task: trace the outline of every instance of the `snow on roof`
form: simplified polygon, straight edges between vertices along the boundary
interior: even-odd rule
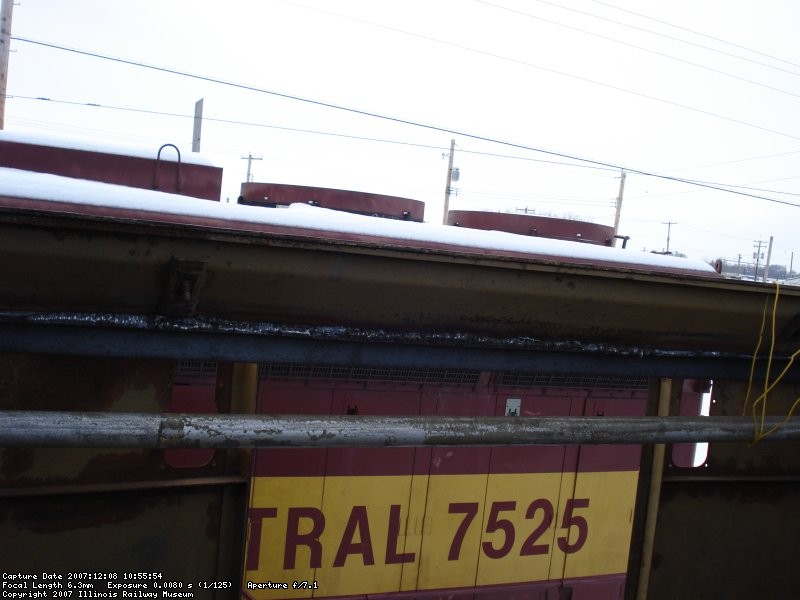
[[[259,224],[389,238],[412,242],[423,242],[498,251],[543,255],[557,260],[561,258],[624,264],[633,267],[695,271],[699,273],[716,273],[710,265],[694,259],[659,255],[632,250],[593,245],[493,231],[485,231],[444,225],[384,219],[347,213],[301,204],[292,204],[287,210],[222,203],[160,192],[0,167],[0,196],[24,198],[111,208],[207,218],[221,221]]]
[[[0,129],[0,142],[9,142],[69,149],[127,156],[150,159],[156,159],[160,146],[126,145],[94,140],[58,136],[53,134],[11,132]],[[207,166],[216,166],[209,158],[197,153],[182,151],[181,156],[181,162]],[[163,150],[161,158],[166,161],[176,162],[177,158],[175,151],[171,148]],[[169,143],[168,139],[165,143]]]

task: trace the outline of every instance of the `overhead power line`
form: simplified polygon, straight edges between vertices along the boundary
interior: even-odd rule
[[[568,7],[552,2],[545,0],[534,0],[540,3],[552,6],[586,16],[625,27],[695,47],[748,62],[794,75],[800,76],[800,73],[744,57],[709,46],[703,45],[649,29],[633,25],[577,9]],[[792,65],[800,67],[800,65],[786,61],[782,61]],[[721,42],[715,38],[711,38]]]
[[[655,96],[609,84],[518,59],[490,52],[416,33],[385,25],[375,23],[361,19],[285,0],[279,0],[283,3],[328,15],[429,41],[446,46],[493,58],[514,64],[550,73],[642,98],[737,124],[800,141],[800,137],[744,121]]]
[[[137,61],[104,55],[98,53],[70,48],[46,42],[11,36],[15,40],[91,57],[148,69],[160,72],[199,80],[253,92],[260,93],[295,101],[391,122],[440,132],[461,137],[558,157],[588,164],[626,171],[630,173],[662,179],[735,194],[796,207],[800,205],[777,199],[725,188],[720,186],[651,172],[611,163],[544,149],[445,127],[427,124],[407,119],[303,97],[247,84],[232,82],[209,76],[190,73],[171,68],[151,65]],[[773,132],[795,139],[800,138],[779,132]]]
[[[768,58],[794,66],[800,67],[800,64],[741,45],[678,25],[646,15],[639,13],[598,0],[590,0],[598,4],[642,18],[656,22],[660,24],[688,32],[701,37],[725,44]],[[769,65],[741,57],[737,57],[734,55],[730,55],[743,60],[747,60],[765,66],[772,68],[778,68]]]
[[[714,73],[783,94],[800,98],[800,94],[792,92],[743,77],[662,52],[647,48],[611,37],[562,23],[526,12],[514,9],[483,0],[477,0],[482,4],[512,13],[561,27],[639,50]]]
[[[448,150],[445,145],[434,145],[348,134],[337,132],[288,127],[271,124],[203,116],[204,121],[252,127],[267,128],[282,131],[326,136],[363,141],[400,145],[427,149]],[[7,98],[49,102],[73,106],[96,108],[178,118],[193,119],[194,115],[127,107],[107,105],[91,102],[80,102],[40,97],[17,95],[8,95]],[[534,158],[530,157],[516,156],[465,149],[459,149],[460,153],[533,162],[593,170],[617,172],[614,168]]]

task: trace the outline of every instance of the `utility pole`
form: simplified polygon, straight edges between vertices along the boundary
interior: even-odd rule
[[[201,98],[196,102],[195,107],[193,131],[192,152],[200,152],[202,119],[203,113],[203,99]]]
[[[251,155],[253,154],[249,152],[247,156],[242,156],[241,159],[248,161],[247,170],[246,182],[252,182],[251,169],[251,164],[253,160],[262,160],[262,157],[258,157]]]
[[[443,215],[443,219],[442,223],[446,226],[448,217],[453,171],[453,167],[455,144],[455,140],[451,138],[446,184]]]
[[[0,130],[4,130],[4,123],[5,107],[7,91],[8,67],[9,60],[12,17],[14,0],[2,0],[2,8],[0,8]]]
[[[676,224],[678,223],[676,222],[669,221],[667,222],[662,222],[662,224],[664,224],[668,226],[667,238],[666,245],[666,253],[669,254],[670,252],[670,241],[671,225]]]
[[[768,246],[767,257],[764,270],[762,281],[766,282],[770,265],[772,248],[773,244],[773,236],[770,236]]]
[[[625,182],[626,178],[626,174],[623,169],[621,172],[621,178],[619,191],[618,196],[616,202],[616,207],[614,225],[614,231],[613,246],[616,248],[618,231],[619,227]]]
[[[742,256],[740,252],[738,255],[737,268],[737,276],[741,275],[741,260]]]
[[[763,253],[761,252],[761,248],[764,244],[763,240],[754,241],[754,247],[755,251],[753,257],[756,261],[755,266],[755,270],[754,274],[753,281],[757,281],[758,275],[758,270],[760,258],[763,257]]]

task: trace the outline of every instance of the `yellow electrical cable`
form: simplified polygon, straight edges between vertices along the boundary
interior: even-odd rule
[[[792,354],[787,364],[771,384],[770,375],[776,340],[777,309],[779,300],[780,286],[776,281],[776,288],[771,319],[771,338],[764,384],[764,391],[752,402],[752,409],[754,424],[754,444],[783,427],[800,404],[800,396],[795,400],[783,421],[766,431],[765,426],[768,395],[782,380],[800,354],[800,348]],[[743,416],[746,412],[753,383],[755,364],[763,339],[763,335],[766,324],[766,316],[769,303],[767,298],[765,303],[760,333],[751,365],[751,371],[743,408]],[[760,404],[760,419],[756,413]]]
[[[767,298],[764,303],[764,308],[762,314],[762,321],[756,346],[751,363],[750,376],[749,375],[748,385],[743,406],[742,416],[745,416],[747,412],[747,407],[752,389],[753,382],[756,363],[763,339],[763,335],[766,324],[766,318],[769,299]]]

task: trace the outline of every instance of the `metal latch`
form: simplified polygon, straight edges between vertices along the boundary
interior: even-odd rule
[[[204,283],[207,263],[203,261],[178,259],[173,256],[168,266],[162,296],[160,311],[163,315],[178,316],[188,316],[195,312],[199,299],[200,293]]]
[[[521,404],[521,399],[515,398],[510,398],[506,400],[505,409],[505,416],[510,417],[515,417],[520,416]]]

